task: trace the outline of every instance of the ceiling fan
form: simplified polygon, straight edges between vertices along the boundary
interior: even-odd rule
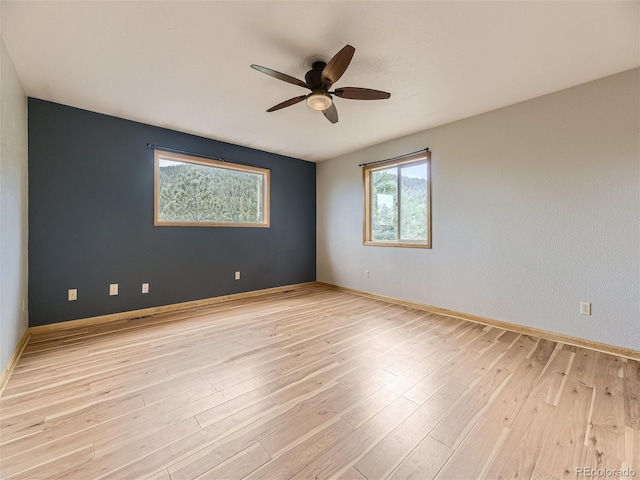
[[[268,68],[253,64],[252,68],[277,79],[311,90],[311,93],[291,98],[268,109],[267,112],[272,112],[295,104],[305,100],[309,107],[315,110],[322,111],[325,117],[333,124],[338,123],[338,115],[332,95],[346,99],[363,100],[377,100],[390,98],[390,93],[372,89],[356,87],[343,87],[329,91],[333,84],[339,80],[348,67],[355,52],[355,48],[350,45],[346,45],[327,63],[320,61],[313,62],[311,70],[306,73],[304,81]]]

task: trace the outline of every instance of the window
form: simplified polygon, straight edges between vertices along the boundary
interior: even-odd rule
[[[155,150],[155,211],[154,226],[221,226],[244,227],[270,227],[269,204],[270,170],[261,168],[241,165],[221,161],[205,159]]]
[[[394,161],[365,165],[363,170],[365,195],[365,245],[431,248],[430,201],[430,152],[422,152]]]

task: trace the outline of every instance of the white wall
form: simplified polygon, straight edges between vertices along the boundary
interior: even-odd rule
[[[635,69],[589,83],[385,143],[321,163],[317,165],[318,251],[318,280],[342,286],[620,346],[640,350],[640,69]],[[428,147],[432,150],[432,186],[433,250],[363,246],[363,190],[360,163],[388,158]],[[579,315],[579,301],[592,301],[592,317]],[[371,278],[365,280],[364,271],[369,269]]]
[[[2,373],[28,325],[27,311],[23,311],[23,300],[27,300],[27,187],[27,98],[4,43],[0,36],[0,275],[0,371]]]

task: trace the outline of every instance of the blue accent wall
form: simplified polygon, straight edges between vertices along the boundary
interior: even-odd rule
[[[195,300],[310,281],[316,279],[316,164],[309,162],[30,98],[28,114],[29,172],[29,324],[33,326]],[[154,154],[148,143],[259,166],[271,169],[271,228],[193,227],[153,226],[154,202]],[[78,288],[78,301],[68,302],[66,291],[72,288]],[[119,296],[109,296],[109,283],[119,283]],[[150,283],[150,294],[141,294],[141,283]],[[234,280],[234,271],[241,271],[241,281]]]

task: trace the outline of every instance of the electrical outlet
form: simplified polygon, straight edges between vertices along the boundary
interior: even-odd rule
[[[145,294],[149,293],[149,283],[143,283],[142,286],[142,293]]]
[[[240,271],[236,271],[235,274],[235,280],[240,280]]]
[[[118,294],[118,284],[110,284],[109,287],[109,295],[112,296],[117,296]]]
[[[580,314],[585,315],[591,315],[591,303],[589,302],[580,302]]]
[[[365,272],[365,278],[368,279],[370,278],[370,272],[371,271],[367,270]]]
[[[77,299],[77,289],[69,289],[68,292],[68,301],[76,301]]]

